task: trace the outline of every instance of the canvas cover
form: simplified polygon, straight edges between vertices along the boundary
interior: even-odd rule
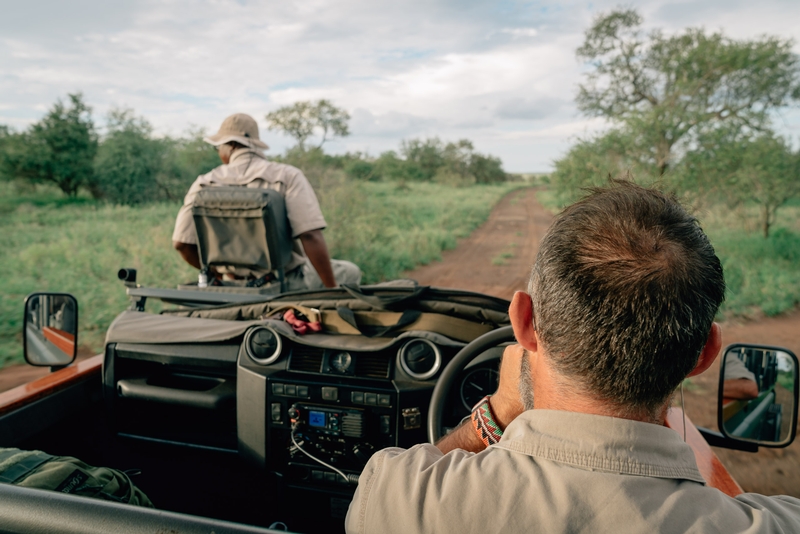
[[[304,345],[346,350],[377,351],[387,348],[408,337],[423,337],[443,346],[463,347],[464,343],[434,332],[420,331],[407,331],[395,337],[381,337],[369,338],[358,335],[342,335],[319,333],[300,336],[286,322],[276,320],[232,321],[162,315],[133,311],[125,311],[118,316],[107,331],[106,343],[128,343],[157,345],[166,344],[224,342],[243,336],[247,329],[257,324],[270,326],[283,336]]]
[[[391,346],[399,339],[411,336],[424,337],[442,345],[461,346],[484,333],[509,324],[507,300],[469,292],[407,285],[403,286],[381,286],[351,287],[290,293],[267,298],[263,302],[187,309],[165,310],[160,315],[128,310],[119,315],[108,329],[106,343],[117,342],[155,344],[221,342],[237,338],[253,325],[268,324],[282,335],[305,345],[354,350],[378,350]],[[295,306],[319,310],[323,325],[323,333],[298,335],[286,322],[268,317],[288,306]],[[408,324],[396,329],[389,328],[385,335],[371,337],[350,326],[342,317],[349,315],[342,310],[352,310],[358,326],[365,330],[371,326],[394,325],[410,310],[418,312]]]
[[[255,319],[284,304],[294,302],[310,308],[333,310],[344,307],[357,311],[401,311],[411,308],[426,312],[438,313],[499,327],[510,324],[508,313],[509,301],[478,293],[416,285],[412,280],[404,284],[382,284],[357,288],[346,286],[330,289],[294,292],[267,298],[262,302],[243,305],[239,304],[174,310],[166,310],[161,313],[179,316],[231,320],[250,320]]]
[[[291,261],[292,241],[283,195],[275,190],[238,187],[205,187],[197,194],[192,210],[198,241],[199,258],[202,267],[217,266],[246,268],[258,276],[281,269]]]

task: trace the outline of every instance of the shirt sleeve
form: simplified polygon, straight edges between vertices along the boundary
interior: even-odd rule
[[[324,229],[327,225],[320,208],[318,200],[314,191],[308,180],[299,169],[292,168],[286,174],[284,195],[287,214],[292,230],[292,237],[296,238],[302,234],[312,230]]]
[[[800,499],[789,496],[767,496],[750,493],[746,493],[736,496],[735,500],[747,506],[743,510],[747,517],[754,523],[758,520],[759,526],[759,532],[800,532]]]
[[[730,355],[726,357],[725,363],[724,380],[745,379],[755,382],[755,374],[748,370],[744,362],[734,355]]]
[[[200,177],[191,186],[184,199],[184,203],[180,209],[176,218],[175,226],[172,237],[173,241],[189,244],[197,244],[197,237],[192,214],[192,205],[197,194],[200,189]]]

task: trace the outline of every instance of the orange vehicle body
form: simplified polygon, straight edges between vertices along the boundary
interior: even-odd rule
[[[75,336],[67,332],[48,326],[42,327],[42,332],[45,338],[66,354],[74,354],[75,350]]]

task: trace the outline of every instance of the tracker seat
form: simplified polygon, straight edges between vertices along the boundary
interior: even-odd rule
[[[263,284],[254,287],[279,285],[281,293],[287,290],[284,268],[291,260],[293,243],[283,195],[275,190],[240,187],[204,187],[197,195],[192,208],[192,212],[197,235],[197,241],[201,270],[207,272],[212,267],[222,272],[233,272],[241,276],[244,272],[251,280],[264,280]]]

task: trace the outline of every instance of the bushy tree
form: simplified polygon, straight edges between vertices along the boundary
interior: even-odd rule
[[[401,144],[401,153],[404,157],[407,165],[413,165],[419,172],[407,172],[409,176],[418,175],[419,179],[430,180],[459,184],[500,182],[506,180],[506,174],[502,169],[502,164],[499,158],[483,155],[475,152],[473,143],[467,139],[462,139],[455,142],[444,143],[437,137],[422,140],[418,139],[403,140]]]
[[[719,33],[706,33],[703,29],[690,28],[672,36],[656,30],[646,35],[641,31],[642,18],[634,9],[626,9],[599,16],[587,31],[583,45],[577,51],[577,56],[592,66],[579,90],[577,101],[579,108],[588,115],[606,118],[622,129],[635,133],[639,140],[635,157],[641,161],[646,159],[664,175],[679,153],[691,146],[697,136],[722,124],[752,131],[761,131],[769,127],[771,111],[800,99],[800,70],[798,58],[792,51],[792,41],[769,36],[754,40],[733,40]]]
[[[98,146],[97,136],[91,116],[91,109],[83,101],[82,94],[68,94],[68,104],[58,100],[42,120],[32,125],[26,132],[15,135],[7,135],[3,158],[4,173],[16,179],[28,180],[34,183],[53,183],[69,196],[75,196],[81,186],[92,182],[93,162]]]
[[[180,190],[179,195],[182,196],[197,176],[207,173],[222,163],[215,149],[203,140],[206,134],[205,130],[198,128],[190,128],[183,137],[173,140],[170,149],[169,157],[177,173],[180,177],[178,186]]]
[[[5,125],[0,125],[0,180],[10,180],[14,177],[9,172],[6,162],[8,150],[9,150],[13,139],[14,139],[14,135],[9,127]]]
[[[269,129],[281,131],[297,140],[297,146],[303,152],[306,148],[305,144],[308,138],[320,131],[321,140],[317,148],[321,148],[328,137],[344,137],[350,135],[348,123],[350,116],[346,111],[333,105],[329,100],[322,99],[315,102],[309,101],[301,101],[288,106],[284,106],[266,115]]]
[[[419,165],[413,161],[409,161],[398,156],[397,152],[393,151],[386,151],[379,156],[375,161],[375,172],[376,176],[385,180],[400,181],[420,181],[425,180],[427,175]]]
[[[657,176],[657,171],[652,165],[642,164],[631,147],[636,145],[635,136],[620,129],[613,129],[605,133],[577,140],[565,156],[554,162],[556,168],[549,178],[561,206],[575,201],[585,193],[584,188],[601,186],[607,183],[609,177],[614,178],[629,174],[639,183],[648,184],[653,182]]]
[[[444,149],[444,145],[438,137],[423,140],[419,139],[402,140],[400,148],[400,153],[404,157],[405,161],[416,166],[421,173],[421,179],[426,180],[431,180],[445,163],[443,155]]]
[[[489,155],[483,155],[475,152],[472,156],[470,164],[470,172],[475,178],[476,183],[481,184],[499,183],[508,179],[508,174],[502,169],[502,162],[500,158]]]
[[[102,141],[95,163],[95,169],[92,193],[96,197],[120,204],[136,205],[165,197],[175,200],[174,195],[159,183],[165,164],[165,157],[168,151],[168,143],[152,138],[152,126],[143,118],[135,116],[132,110],[117,110],[110,111],[108,116],[107,133]]]
[[[732,207],[756,204],[759,208],[759,226],[764,237],[768,238],[775,222],[778,210],[792,199],[800,197],[800,152],[794,152],[786,140],[769,132],[754,136],[743,134],[739,129],[721,129],[700,138],[697,148],[688,153],[683,162],[681,172],[685,177],[687,185],[702,189],[708,194],[726,202]]]

